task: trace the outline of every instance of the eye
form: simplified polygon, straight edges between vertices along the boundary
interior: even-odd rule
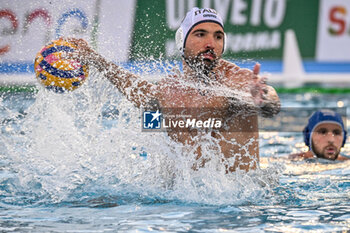
[[[217,34],[216,37],[217,40],[222,40],[223,39],[223,35],[221,34]]]
[[[336,136],[338,136],[342,135],[342,131],[340,130],[333,130],[333,134]]]
[[[194,36],[199,37],[203,37],[205,35],[204,32],[198,32],[194,34],[196,35]]]
[[[322,129],[317,130],[317,133],[322,135],[326,135],[328,132],[328,130],[324,128],[320,128]]]

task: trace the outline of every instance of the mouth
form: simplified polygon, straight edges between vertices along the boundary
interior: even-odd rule
[[[196,56],[192,57],[188,57],[186,58],[187,64],[188,64],[195,70],[197,70],[201,72],[206,71],[211,71],[216,65],[218,61],[218,57],[217,56],[214,52],[213,50],[207,50],[205,51],[199,52]]]
[[[336,153],[336,148],[332,146],[329,146],[325,148],[325,153],[329,155],[332,155]]]
[[[200,58],[201,56],[204,61],[208,60],[211,61],[212,61],[216,59],[216,56],[214,52],[210,50],[208,51],[203,52],[200,54]]]

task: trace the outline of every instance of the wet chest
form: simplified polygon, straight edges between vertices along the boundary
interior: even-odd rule
[[[224,108],[228,107],[228,101],[225,97],[221,96],[216,96],[211,92],[207,90],[200,90],[192,88],[186,88],[182,89],[176,88],[170,88],[163,93],[162,107],[167,107],[190,108]]]

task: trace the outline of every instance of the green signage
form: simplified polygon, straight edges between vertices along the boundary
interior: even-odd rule
[[[315,56],[317,29],[318,22],[319,0],[208,0],[138,0],[135,15],[134,30],[130,55],[130,60],[139,60],[176,58],[175,39],[174,40],[175,33],[187,11],[195,6],[200,7],[209,7],[217,10],[222,17],[224,22],[224,26],[227,37],[226,51],[224,57],[232,59],[246,59],[250,58],[255,59],[266,59],[270,60],[281,59],[283,50],[284,34],[286,30],[291,29],[295,31],[302,57],[313,59]]]

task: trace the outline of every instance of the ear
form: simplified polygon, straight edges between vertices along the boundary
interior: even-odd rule
[[[183,46],[185,45],[183,45],[184,41],[183,31],[182,27],[178,27],[180,28],[176,31],[175,38],[176,46],[178,50],[179,50],[182,54],[184,50]]]

